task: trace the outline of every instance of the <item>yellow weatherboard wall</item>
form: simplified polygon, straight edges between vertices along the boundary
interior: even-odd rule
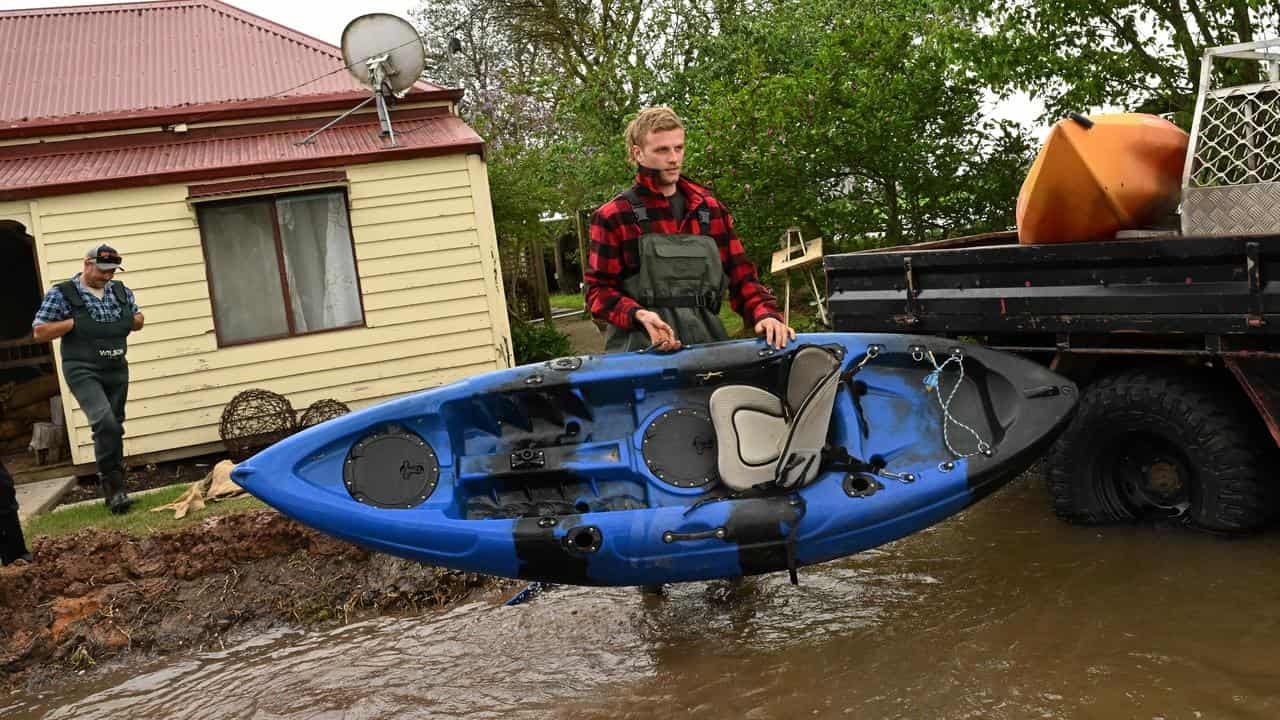
[[[31,233],[31,223],[29,211],[29,203],[26,201],[16,201],[12,202],[0,202],[0,220],[12,220],[21,223],[26,229],[28,233]]]
[[[124,451],[129,456],[198,447],[219,441],[218,426],[224,405],[242,389],[261,388],[285,395],[298,412],[316,400],[333,397],[355,408],[511,364],[511,342],[501,281],[485,162],[477,156],[456,155],[345,167],[350,213],[367,326],[218,349],[196,212],[184,184],[49,197],[22,203],[0,204],[0,218],[22,221],[34,237],[46,287],[79,272],[86,247],[108,241],[124,255],[126,271],[118,276],[135,293],[148,323],[129,339],[130,382]],[[63,383],[73,461],[93,462],[92,430]]]

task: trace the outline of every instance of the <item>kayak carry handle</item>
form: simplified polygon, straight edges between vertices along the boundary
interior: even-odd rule
[[[1074,111],[1070,111],[1066,115],[1067,118],[1075,122],[1085,129],[1087,130],[1092,128],[1096,123],[1083,115]]]
[[[718,527],[713,529],[704,531],[683,533],[671,531],[665,531],[662,535],[663,542],[669,544],[678,541],[684,541],[716,538],[723,539],[727,536],[727,530],[723,527]]]

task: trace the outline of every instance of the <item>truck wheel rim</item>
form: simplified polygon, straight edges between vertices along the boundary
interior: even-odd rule
[[[1116,439],[1100,467],[1101,481],[1116,493],[1116,498],[1136,517],[1177,517],[1183,515],[1190,506],[1192,477],[1188,464],[1175,446],[1162,438],[1144,434],[1131,434]]]

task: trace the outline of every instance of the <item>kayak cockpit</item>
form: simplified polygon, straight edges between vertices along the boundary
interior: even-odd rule
[[[451,515],[468,519],[506,518],[631,510],[696,502],[700,494],[720,486],[739,491],[773,479],[784,466],[785,487],[797,487],[813,480],[819,472],[818,460],[828,434],[844,350],[838,346],[806,345],[779,353],[755,354],[746,362],[680,367],[626,378],[558,384],[546,382],[498,393],[479,394],[447,404],[441,411],[451,414],[445,425],[456,429],[453,446],[460,449]]]

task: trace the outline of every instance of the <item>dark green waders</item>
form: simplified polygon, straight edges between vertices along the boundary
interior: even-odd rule
[[[673,330],[677,339],[685,346],[727,340],[728,335],[719,317],[719,310],[727,282],[716,241],[708,235],[649,233],[646,209],[632,191],[628,196],[643,230],[638,242],[639,267],[636,273],[622,280],[621,290],[646,309],[656,312]],[[639,324],[628,332],[611,325],[606,332],[605,353],[642,350],[650,346],[651,341],[647,332]],[[704,208],[699,213],[699,223],[704,232],[709,222],[709,216]]]
[[[114,514],[127,511],[132,502],[125,491],[125,477],[123,465],[123,426],[129,379],[128,365],[125,356],[127,349],[126,337],[132,330],[133,318],[124,285],[113,282],[113,292],[121,310],[120,319],[110,322],[99,322],[93,318],[73,280],[57,285],[71,308],[75,321],[73,329],[62,338],[61,354],[64,377],[91,425],[100,485],[106,505]]]

